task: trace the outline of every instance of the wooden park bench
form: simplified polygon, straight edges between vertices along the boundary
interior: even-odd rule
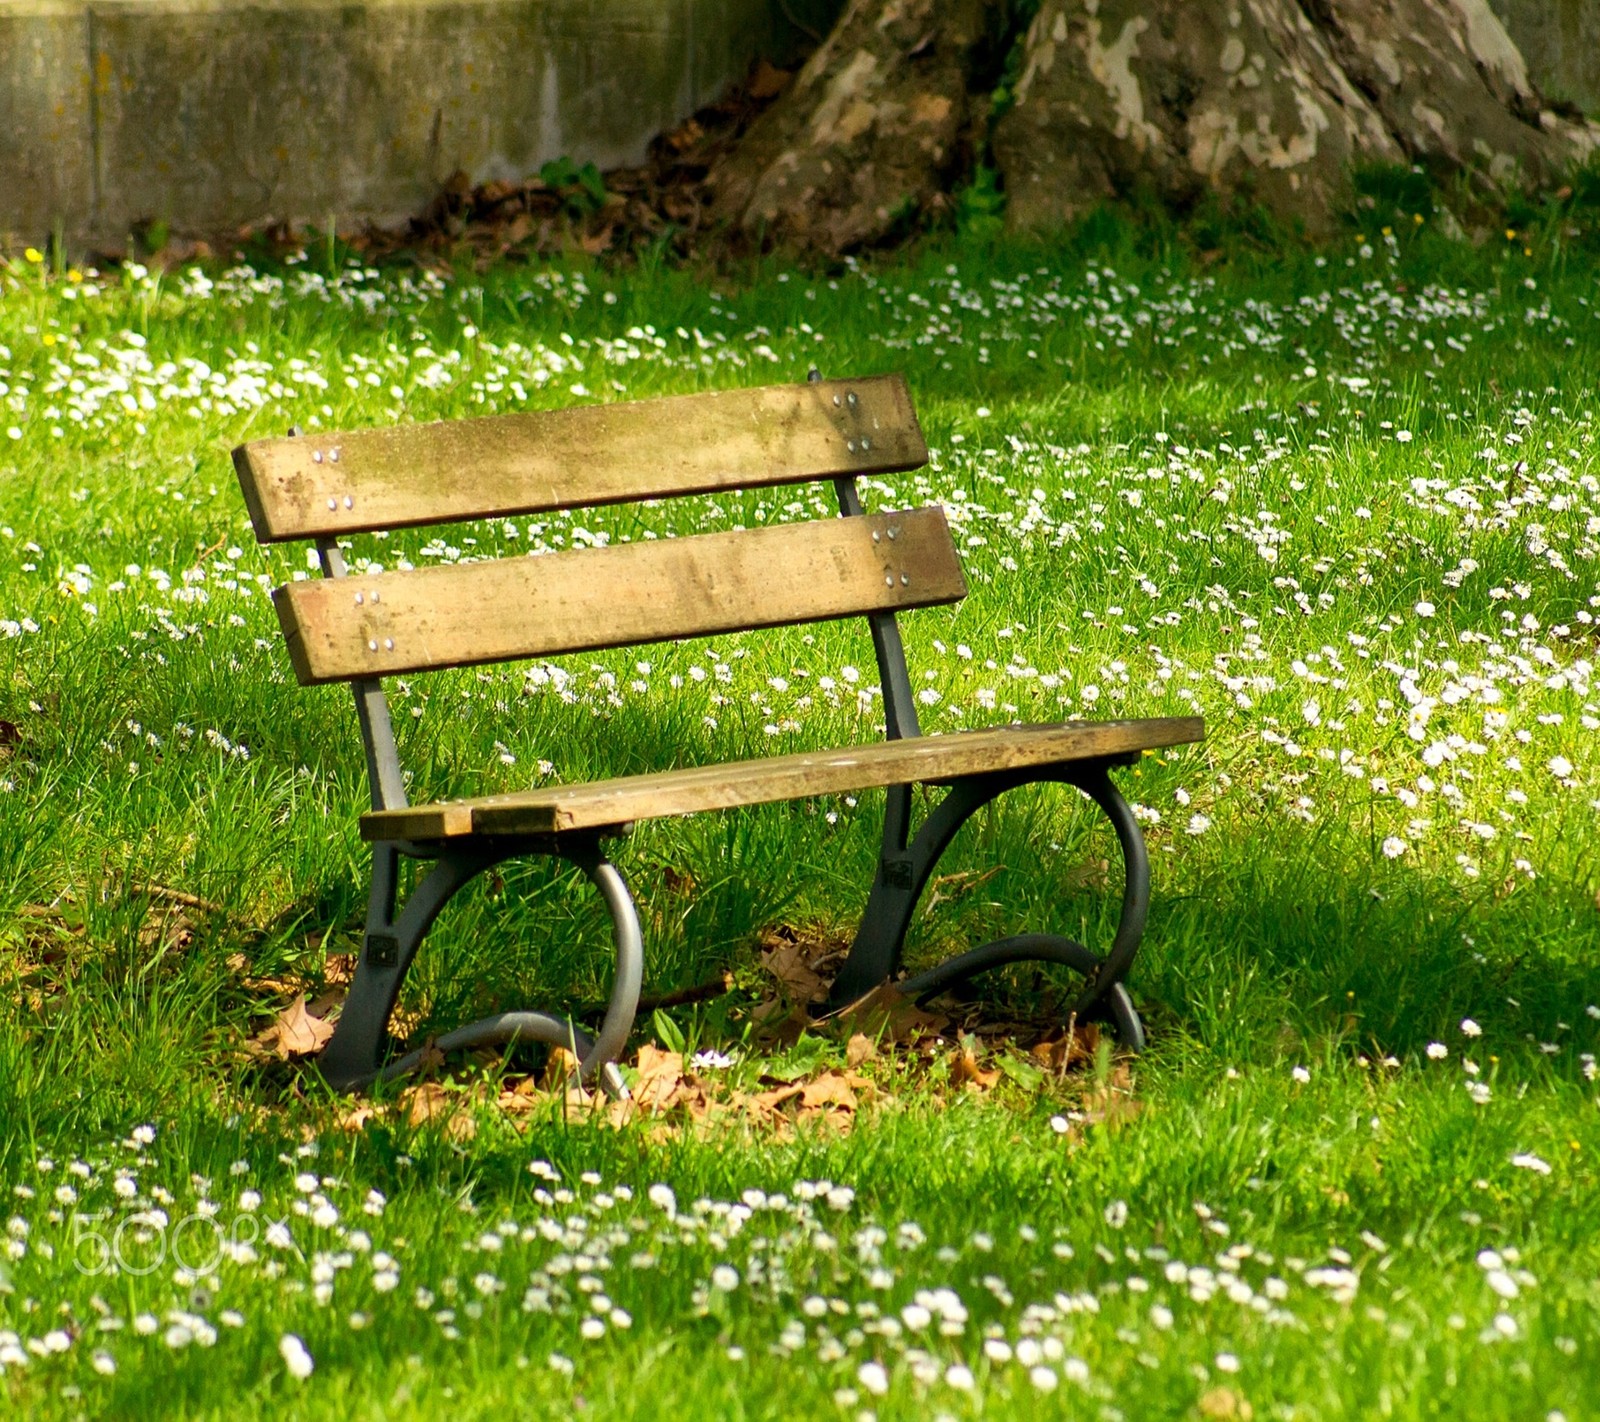
[[[314,539],[325,578],[287,583],[273,593],[291,661],[301,684],[351,683],[365,747],[372,807],[360,823],[374,856],[364,942],[352,985],[321,1065],[328,1081],[344,1090],[411,1068],[419,1052],[385,1062],[389,1015],[423,937],[448,900],[475,876],[514,855],[551,854],[581,867],[605,899],[615,927],[617,969],[603,1023],[592,1039],[568,1020],[537,1012],[506,1012],[438,1038],[438,1050],[527,1039],[576,1046],[583,1078],[621,1085],[613,1066],[631,1031],[642,977],[642,932],[627,887],[601,846],[645,819],[880,788],[887,791],[881,853],[852,949],[832,991],[846,1003],[896,975],[912,912],[941,855],[967,817],[1008,789],[1041,780],[1075,785],[1106,813],[1118,838],[1126,870],[1119,926],[1104,957],[1066,937],[1030,932],[976,947],[898,985],[922,1000],[987,970],[1022,960],[1065,964],[1085,976],[1075,1013],[1108,1017],[1131,1049],[1142,1045],[1142,1027],[1123,984],[1146,922],[1150,871],[1138,823],[1107,772],[1148,750],[1202,739],[1200,718],[1068,722],[922,734],[896,619],[899,610],[959,601],[967,588],[942,507],[863,513],[856,478],[922,467],[928,454],[903,377],[884,375],[427,424],[256,441],[233,452],[255,533],[262,542]],[[660,772],[421,805],[409,805],[381,678],[394,675],[863,615],[871,628],[887,725],[885,742],[696,767],[672,763],[693,747],[665,747]],[[372,531],[831,479],[841,517],[369,575],[348,570],[339,540]],[[397,913],[398,866],[402,855],[432,862]],[[912,786],[948,787],[913,832]]]

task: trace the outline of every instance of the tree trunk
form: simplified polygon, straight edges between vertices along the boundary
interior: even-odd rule
[[[712,176],[716,212],[753,238],[836,255],[881,241],[909,219],[934,209],[971,159],[967,151],[973,104],[987,106],[981,69],[994,70],[1003,53],[1005,0],[853,0],[786,92],[756,123],[729,159]]]
[[[1324,233],[1351,204],[1350,170],[1366,163],[1419,163],[1441,180],[1463,174],[1486,191],[1542,185],[1598,146],[1600,128],[1548,106],[1527,77],[1522,57],[1484,0],[1044,0],[1024,37],[995,36],[1014,7],[1005,0],[854,0],[796,80],[713,177],[719,212],[751,235],[833,255],[887,240],[913,218],[934,213],[979,146],[1002,56],[1014,41],[1022,46],[1013,106],[994,124],[993,154],[1008,195],[1007,221],[1015,228],[1044,229],[1067,222],[1103,201],[1149,191],[1181,210],[1208,194],[1260,204],[1284,221]]]
[[[1349,168],[1359,163],[1422,163],[1439,179],[1461,173],[1492,187],[1542,184],[1595,145],[1591,127],[1550,111],[1529,81],[1518,49],[1482,0],[1101,0],[1046,0],[1029,31],[1016,106],[997,126],[993,145],[1010,194],[1008,216],[1013,226],[1039,228],[1070,220],[1096,201],[1147,185],[1171,202],[1185,205],[1205,190],[1258,202],[1281,218],[1325,232],[1349,201]]]

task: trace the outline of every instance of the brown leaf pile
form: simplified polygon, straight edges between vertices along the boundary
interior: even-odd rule
[[[620,1128],[638,1123],[657,1136],[740,1127],[786,1136],[802,1125],[849,1131],[862,1107],[879,1093],[876,1084],[852,1070],[822,1069],[802,1081],[778,1082],[763,1077],[758,1090],[739,1089],[686,1068],[681,1054],[646,1044],[640,1048],[634,1067],[635,1080],[627,1099],[615,1100],[571,1084],[577,1061],[560,1049],[554,1050],[541,1078],[502,1079],[495,1088],[485,1081],[462,1083],[428,1080],[405,1086],[393,1106],[364,1102],[338,1116],[339,1127],[358,1132],[371,1121],[395,1114],[413,1127],[433,1125],[458,1142],[469,1139],[477,1132],[479,1113],[492,1107],[512,1121],[537,1111],[558,1110],[571,1120],[588,1120]]]
[[[414,1127],[435,1124],[454,1140],[471,1138],[482,1112],[494,1110],[512,1122],[531,1114],[550,1112],[620,1128],[637,1125],[657,1137],[737,1129],[786,1137],[803,1128],[849,1131],[867,1107],[891,1107],[909,1095],[944,1089],[978,1094],[993,1092],[1008,1080],[1026,1093],[1066,1091],[1067,1072],[1105,1061],[1099,1031],[1092,1025],[1051,1029],[1025,1051],[1007,1034],[949,1033],[947,1015],[923,1009],[886,983],[852,1006],[809,1026],[843,1043],[843,1069],[834,1057],[796,1074],[780,1054],[753,1079],[747,1071],[696,1070],[681,1052],[645,1042],[633,1059],[628,1097],[618,1101],[576,1084],[577,1059],[563,1048],[552,1049],[541,1074],[494,1078],[500,1057],[490,1049],[473,1055],[487,1075],[455,1081],[425,1080],[405,1086],[394,1106],[361,1105],[339,1119],[344,1128],[358,1130],[373,1118],[395,1113]],[[801,998],[826,987],[826,979],[812,969],[832,951],[823,937],[776,932],[766,958],[779,994],[765,1006],[782,1005],[785,990]],[[1077,1093],[1079,1108],[1068,1112],[1074,1127],[1131,1119],[1139,1110],[1128,1067],[1119,1061]],[[271,1029],[276,1043],[288,1048],[295,1025],[302,1025],[303,998]],[[444,1064],[436,1059],[423,1069],[430,1073]]]
[[[785,1135],[807,1127],[848,1131],[868,1106],[892,1108],[904,1098],[929,1092],[990,1093],[1006,1085],[1025,1094],[1064,1092],[1068,1072],[1105,1061],[1098,1028],[1055,1021],[1043,1003],[1034,1022],[995,1021],[978,1006],[920,1005],[887,982],[842,1009],[826,1009],[829,988],[848,951],[849,941],[827,927],[779,925],[763,934],[759,963],[769,990],[752,1005],[731,1004],[735,1017],[747,1012],[757,1025],[756,1046],[780,1054],[764,1067],[699,1071],[680,1051],[645,1043],[634,1058],[627,1097],[618,1101],[576,1083],[578,1062],[566,1049],[552,1049],[539,1075],[500,1075],[506,1059],[493,1048],[474,1052],[451,1079],[442,1056],[425,1048],[420,1079],[405,1085],[393,1104],[359,1103],[337,1118],[350,1131],[391,1115],[415,1127],[433,1126],[457,1141],[472,1137],[486,1111],[515,1123],[533,1114],[555,1113],[622,1127],[638,1123],[651,1134],[703,1133],[730,1128]],[[288,1001],[245,1045],[251,1056],[263,1062],[295,1061],[316,1055],[333,1035],[333,1016],[356,963],[350,955],[328,955],[316,980],[251,975],[243,954],[228,959],[246,989]],[[1069,1117],[1075,1125],[1126,1120],[1139,1110],[1125,1064],[1100,1073]],[[660,1001],[699,1001],[731,991],[728,977]],[[813,1046],[794,1055],[788,1052],[808,1033]]]
[[[471,187],[463,174],[455,174],[425,212],[402,233],[387,234],[395,247],[460,248],[464,245],[478,254],[480,266],[515,251],[543,256],[576,247],[592,255],[636,250],[665,240],[679,257],[705,249],[712,202],[707,180],[717,161],[734,146],[752,122],[787,86],[790,75],[763,60],[717,101],[701,109],[675,129],[653,140],[644,166],[611,170],[603,176],[608,200],[593,213],[575,217],[566,193],[532,177],[520,183],[493,182]],[[381,247],[385,234],[370,234],[367,241]]]
[[[423,212],[402,227],[337,233],[342,243],[361,255],[378,258],[400,253],[435,253],[451,259],[470,254],[479,270],[508,257],[543,257],[564,252],[626,254],[665,244],[675,257],[705,252],[710,244],[735,249],[738,234],[711,230],[708,175],[763,110],[785,89],[791,76],[762,59],[741,82],[672,130],[652,140],[644,165],[604,173],[605,202],[577,201],[573,188],[553,187],[535,175],[518,182],[496,180],[474,185],[463,171],[452,173]],[[212,243],[175,239],[144,261],[170,266],[215,255]],[[262,241],[284,252],[302,247],[306,237],[285,223],[263,230],[245,229],[233,235],[234,242]],[[101,255],[118,260],[125,254],[109,249]]]
[[[1037,1043],[1022,1061],[1011,1042],[986,1041],[970,1033],[955,1042],[911,1035],[909,1047],[885,1035],[875,1039],[857,1031],[845,1041],[845,1067],[823,1063],[790,1081],[778,1062],[751,1082],[748,1073],[697,1072],[680,1052],[645,1043],[633,1059],[629,1097],[618,1101],[575,1084],[577,1060],[564,1049],[554,1048],[540,1076],[428,1079],[405,1085],[394,1104],[359,1103],[337,1119],[343,1129],[360,1130],[370,1121],[394,1116],[414,1127],[433,1126],[457,1142],[471,1139],[486,1112],[495,1112],[515,1126],[522,1117],[552,1113],[618,1128],[639,1127],[658,1139],[687,1133],[702,1136],[730,1130],[755,1131],[783,1139],[808,1128],[849,1132],[867,1108],[892,1108],[905,1096],[922,1093],[942,1079],[956,1092],[988,1093],[1025,1070],[1030,1089],[1060,1091],[1064,1071],[1099,1060],[1098,1036],[1092,1027]],[[1074,1130],[1097,1123],[1129,1121],[1139,1110],[1126,1063],[1118,1063],[1078,1094],[1079,1109],[1069,1111]],[[286,1049],[296,1025],[307,1025],[298,1001],[270,1031]],[[495,1054],[484,1051],[476,1064],[492,1068]],[[924,1068],[914,1077],[904,1075],[909,1068]],[[927,1074],[937,1066],[943,1077]]]

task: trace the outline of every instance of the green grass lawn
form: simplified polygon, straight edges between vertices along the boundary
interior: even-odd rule
[[[298,265],[81,277],[21,259],[0,272],[0,983],[0,1395],[18,1416],[598,1417],[1600,1417],[1600,866],[1596,618],[1600,613],[1600,262],[1550,241],[1477,250],[1406,232],[1204,266],[1099,229],[1059,248],[951,247],[829,279],[760,266],[740,275],[511,267],[482,275]],[[356,949],[363,906],[363,760],[347,692],[294,684],[266,590],[308,570],[305,551],[254,545],[227,452],[265,435],[797,380],[814,364],[830,376],[905,371],[935,456],[924,472],[864,482],[869,507],[943,502],[968,564],[968,600],[901,619],[926,726],[1203,713],[1208,741],[1120,773],[1152,845],[1153,915],[1130,986],[1152,1035],[1147,1054],[1054,1077],[1013,1069],[987,1092],[954,1085],[954,1046],[877,1056],[855,1128],[567,1120],[554,1096],[510,1115],[462,1081],[473,1132],[385,1105],[357,1129],[309,1072],[253,1062],[242,1045],[331,954]],[[830,625],[403,680],[390,687],[414,800],[873,738],[880,711],[865,628]],[[843,1042],[818,1032],[781,1051],[754,1032],[757,936],[778,924],[847,936],[873,871],[878,795],[645,825],[615,853],[646,911],[648,993],[735,973],[732,995],[641,1021],[638,1035],[706,1050],[701,1077],[744,1084],[844,1064]],[[417,1040],[496,1007],[590,1005],[605,996],[607,924],[572,873],[533,862],[467,894],[441,919],[406,990]],[[916,923],[914,961],[1025,928],[1109,941],[1117,884],[1112,841],[1059,789],[1017,792],[965,830],[949,862],[953,899]],[[464,526],[355,542],[354,566],[404,566],[832,513],[826,486]],[[991,986],[995,1017],[1039,997],[1031,969]]]

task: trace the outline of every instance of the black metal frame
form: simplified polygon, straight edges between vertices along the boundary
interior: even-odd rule
[[[541,854],[562,858],[582,868],[607,902],[615,929],[617,967],[602,1027],[592,1040],[570,1020],[536,1012],[499,1013],[438,1038],[432,1045],[442,1051],[529,1039],[569,1047],[580,1060],[580,1080],[599,1079],[612,1095],[626,1094],[614,1064],[631,1031],[642,980],[642,940],[636,911],[621,873],[601,852],[598,833],[568,837],[495,837],[457,846],[391,840],[375,844],[369,905],[362,951],[343,1011],[320,1062],[325,1077],[334,1088],[347,1091],[410,1071],[423,1061],[421,1049],[384,1062],[388,1023],[404,979],[429,928],[450,899],[477,875],[514,856]],[[1125,870],[1121,914],[1112,946],[1103,958],[1073,939],[1042,933],[1020,934],[979,946],[898,983],[902,992],[923,1001],[995,968],[1024,961],[1067,965],[1086,979],[1072,1010],[1077,1019],[1108,1018],[1126,1048],[1142,1050],[1145,1033],[1123,983],[1142,938],[1149,902],[1149,862],[1138,823],[1107,772],[1137,756],[1119,755],[955,779],[912,835],[912,785],[888,787],[879,863],[850,953],[831,991],[831,1004],[842,1007],[896,976],[914,909],[937,864],[961,826],[979,809],[1020,784],[1056,782],[1076,787],[1105,813],[1117,835]],[[408,803],[385,694],[378,679],[353,682],[374,810],[402,808]],[[896,616],[888,611],[867,614],[879,674],[888,740],[922,735]],[[397,914],[399,861],[403,857],[434,861]],[[859,516],[863,511],[854,475],[833,480],[841,516]],[[317,545],[324,576],[341,579],[347,571],[336,539],[321,539]]]
[[[459,847],[398,841],[375,843],[368,909],[361,956],[335,1031],[319,1061],[325,1078],[337,1090],[350,1090],[403,1074],[422,1064],[424,1048],[384,1062],[389,1020],[405,977],[428,930],[450,899],[476,876],[512,857],[540,854],[561,858],[580,867],[604,898],[613,920],[617,960],[610,1000],[600,1030],[592,1039],[571,1020],[529,1010],[496,1014],[439,1037],[431,1046],[446,1051],[526,1040],[567,1047],[579,1060],[579,1080],[596,1079],[613,1096],[626,1094],[615,1065],[631,1031],[642,981],[642,934],[631,896],[619,871],[603,854],[598,833],[567,837],[494,837]],[[365,750],[373,810],[404,808],[408,802],[386,697],[378,679],[362,679],[352,683]],[[434,861],[396,914],[401,856]],[[323,575],[338,579],[347,574],[342,552],[330,538],[317,543]]]
[[[912,836],[912,785],[887,788],[881,851],[871,891],[846,961],[831,989],[830,1006],[841,1007],[896,976],[915,907],[936,866],[961,826],[977,811],[1008,790],[1025,784],[1057,782],[1077,787],[1107,815],[1117,836],[1125,868],[1121,913],[1111,949],[1103,958],[1074,940],[1050,934],[1022,934],[982,945],[899,983],[900,991],[924,1001],[993,969],[1023,960],[1064,964],[1085,975],[1085,985],[1071,1010],[1078,1020],[1109,1018],[1125,1048],[1139,1052],[1145,1044],[1143,1026],[1123,983],[1140,945],[1148,911],[1150,881],[1148,855],[1135,816],[1108,776],[1111,767],[1132,762],[1138,756],[1115,756],[966,777],[950,782],[946,793]],[[912,738],[921,734],[901,639],[894,612],[868,613],[883,699],[887,739]],[[841,476],[833,480],[841,516],[858,516],[863,510],[854,476]]]

